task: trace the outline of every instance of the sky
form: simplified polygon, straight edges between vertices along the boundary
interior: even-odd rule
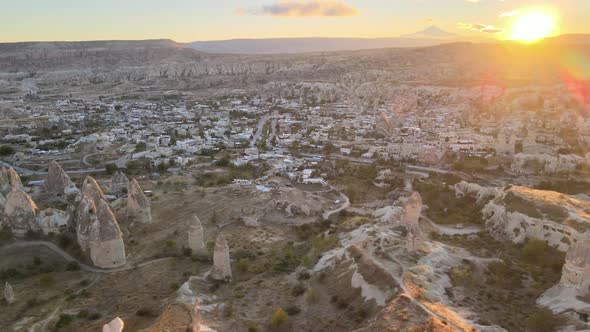
[[[394,37],[415,32],[432,25],[457,34],[474,36],[479,35],[503,39],[508,32],[512,21],[521,14],[533,8],[549,12],[556,21],[556,27],[551,34],[574,33],[590,33],[590,0],[553,0],[537,1],[515,0],[0,0],[0,42],[33,41],[139,39],[152,39],[167,38],[182,42],[242,38],[327,37]]]

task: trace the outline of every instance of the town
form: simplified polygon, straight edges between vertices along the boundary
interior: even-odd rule
[[[527,67],[513,57],[526,57],[536,46],[522,45],[520,51],[485,44],[451,43],[427,47],[271,55],[208,54],[169,40],[6,44],[0,51],[0,280],[4,290],[0,308],[0,324],[16,331],[250,331],[582,331],[590,326],[590,112],[587,85],[563,79],[563,71],[555,70],[553,54],[535,60],[545,65]],[[494,55],[493,64],[471,61],[477,55]]]

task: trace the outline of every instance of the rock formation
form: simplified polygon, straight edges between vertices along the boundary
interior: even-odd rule
[[[583,292],[589,292],[590,282],[590,231],[588,231],[583,238],[577,241],[567,252],[560,282],[560,284],[571,287],[575,287]]]
[[[65,211],[58,210],[53,208],[49,208],[40,212],[38,218],[38,222],[40,227],[44,234],[56,233],[60,233],[67,227],[70,222],[70,215]]]
[[[129,182],[128,191],[127,212],[127,216],[129,219],[138,221],[142,223],[151,223],[152,219],[151,214],[150,202],[143,192],[143,191],[135,179]]]
[[[38,208],[29,195],[21,189],[15,187],[10,192],[6,198],[6,203],[4,209],[4,214],[8,220],[8,224],[16,235],[24,235],[28,230],[39,231],[40,227],[37,218],[39,212]]]
[[[11,190],[10,185],[8,177],[8,170],[3,165],[0,169],[0,193],[4,194],[5,195]]]
[[[23,189],[23,187],[20,176],[18,174],[14,169],[10,168],[8,171],[8,179],[9,183],[12,188],[16,188]]]
[[[102,199],[96,207],[96,222],[93,223],[90,229],[89,242],[88,240],[90,258],[95,266],[103,268],[113,268],[126,264],[125,248],[121,232],[117,221],[107,202]]]
[[[86,196],[90,198],[96,206],[102,200],[106,200],[103,192],[96,180],[90,176],[87,176],[84,181],[82,185],[82,196]]]
[[[124,173],[118,171],[113,175],[111,183],[111,193],[116,195],[120,195],[127,191],[128,185],[129,185],[129,181],[127,177],[126,177]]]
[[[300,215],[309,216],[312,214],[311,208],[308,205],[304,204],[297,205],[297,204],[288,203],[287,207],[286,205],[285,211],[289,217],[300,216]]]
[[[124,324],[123,320],[118,317],[114,318],[110,323],[104,325],[103,327],[102,332],[122,332],[124,328]]]
[[[199,218],[195,215],[194,215],[190,226],[188,232],[188,246],[194,254],[204,254],[207,252],[206,245],[203,228],[202,224]]]
[[[566,254],[565,263],[562,269],[562,275],[559,283],[548,290],[537,299],[537,303],[545,307],[549,308],[555,313],[573,312],[578,314],[578,317],[588,317],[590,314],[590,306],[588,305],[587,298],[590,294],[590,231],[587,231],[582,238],[572,245]]]
[[[7,195],[13,188],[24,189],[20,178],[18,174],[13,168],[7,169],[4,167],[0,167],[0,193]]]
[[[3,215],[4,210],[6,203],[6,198],[1,192],[0,195],[0,217]],[[1,226],[2,224],[2,218],[0,218],[0,223]]]
[[[59,194],[65,194],[67,193],[72,194],[78,191],[74,184],[69,177],[58,163],[53,160],[49,165],[48,169],[48,173],[46,181],[46,187],[49,192]]]
[[[191,321],[190,332],[200,332],[201,322],[200,307],[200,303],[199,299],[196,299],[193,308],[191,312]]]
[[[403,207],[403,211],[401,221],[402,225],[405,225],[407,230],[408,247],[411,249],[415,249],[415,241],[422,236],[422,232],[419,226],[419,218],[421,213],[422,207],[422,199],[420,194],[415,191],[410,196],[404,204]]]
[[[76,219],[77,225],[76,224],[77,237],[78,243],[83,251],[87,251],[90,246],[90,236],[91,230],[93,226],[97,221],[96,208],[94,203],[92,199],[87,196],[84,196],[81,201],[78,208]]]
[[[232,274],[230,262],[229,252],[229,248],[226,240],[224,236],[220,233],[217,237],[215,244],[214,254],[213,261],[213,266],[209,274],[209,277],[214,280],[230,282],[232,278]]]
[[[475,196],[477,204],[482,204],[486,200],[492,199],[501,196],[503,193],[503,189],[498,187],[488,187],[482,186],[476,183],[470,183],[465,181],[461,181],[453,187],[457,196],[460,197],[467,195]]]
[[[516,136],[512,133],[508,133],[502,129],[498,134],[495,144],[496,155],[512,156],[515,154],[516,140]]]
[[[530,154],[520,153],[515,155],[511,167],[514,172],[528,174],[546,174],[567,173],[571,173],[575,171],[577,166],[585,164],[587,162],[586,158],[572,154],[568,155],[557,154],[556,155],[544,153],[540,154]]]
[[[247,216],[243,216],[245,217],[242,217],[242,221],[243,221],[245,226],[250,227],[258,227],[259,225],[258,221],[256,218]]]
[[[14,294],[13,287],[7,282],[5,282],[4,293],[4,297],[5,301],[9,304],[12,304],[14,301]]]
[[[540,190],[519,186],[511,186],[487,203],[482,210],[486,228],[490,231],[491,235],[499,239],[509,240],[515,243],[523,243],[526,239],[535,238],[545,241],[550,245],[563,252],[568,251],[572,244],[581,238],[580,229],[584,229],[590,220],[586,211],[590,211],[590,203],[575,197],[552,191]]]

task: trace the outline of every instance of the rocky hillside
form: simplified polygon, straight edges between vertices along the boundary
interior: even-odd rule
[[[201,61],[202,55],[197,52],[187,49],[170,40],[147,40],[143,41],[100,41],[78,42],[36,42],[8,43],[0,44],[0,72],[18,72],[51,71],[96,68],[115,68],[125,66],[143,66],[153,63],[180,61]]]
[[[136,88],[151,86],[196,90],[223,85],[228,88],[264,88],[267,84],[275,90],[279,86],[302,82],[320,83],[335,91],[335,95],[347,96],[379,91],[399,84],[480,87],[483,78],[493,75],[492,79],[505,86],[521,85],[533,79],[538,84],[561,82],[562,60],[567,52],[590,53],[589,46],[578,45],[574,50],[561,46],[557,48],[542,44],[533,46],[506,44],[486,44],[454,43],[422,48],[400,48],[324,53],[269,55],[224,55],[203,53],[184,47],[170,40],[152,40],[148,41],[118,41],[27,43],[0,44],[0,92],[22,94],[34,91],[43,94],[42,85],[48,85],[57,94],[61,84],[70,94],[74,89],[113,91],[113,84],[132,83],[123,90],[128,92]]]
[[[537,239],[544,240],[554,247],[561,251],[567,251],[571,245],[581,238],[584,233],[590,229],[590,203],[583,197],[569,196],[555,191],[540,190],[519,186],[513,186],[506,188],[497,188],[483,187],[476,184],[461,182],[454,187],[459,195],[472,195],[476,197],[479,204],[483,207],[482,211],[486,222],[486,226],[496,238],[509,240],[515,243],[522,243],[527,239]]]

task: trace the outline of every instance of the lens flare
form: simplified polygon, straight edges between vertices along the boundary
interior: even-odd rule
[[[511,27],[511,35],[512,39],[524,42],[533,42],[549,36],[556,28],[556,23],[555,18],[548,14],[540,11],[532,11],[518,16]]]

